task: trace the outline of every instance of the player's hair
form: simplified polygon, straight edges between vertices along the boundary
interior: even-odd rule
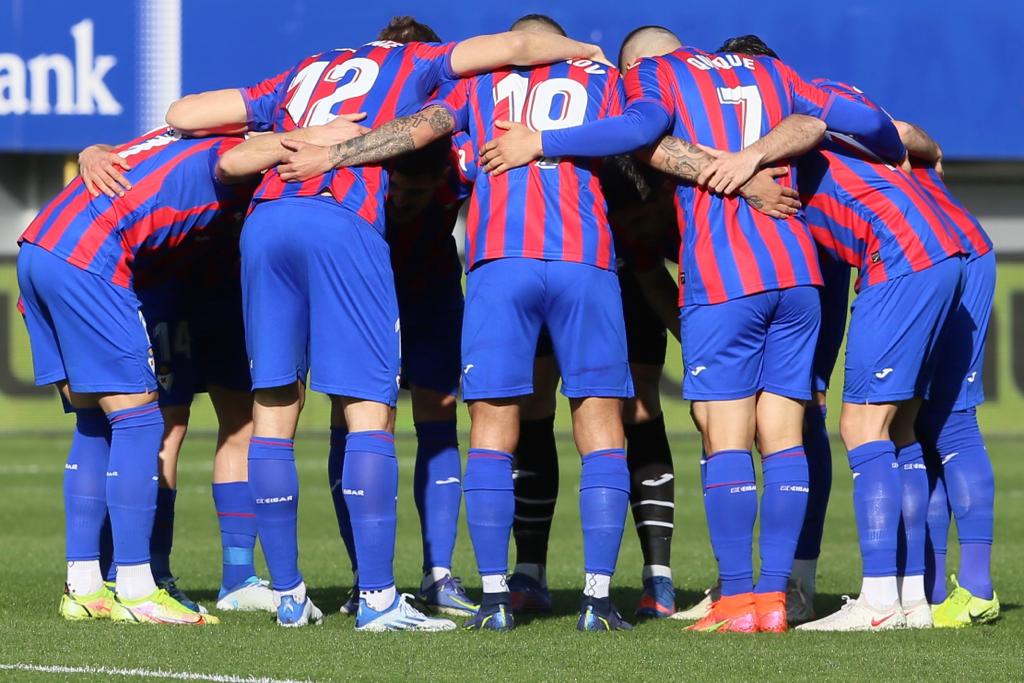
[[[402,155],[396,158],[392,167],[394,172],[412,176],[421,176],[428,175],[438,177],[444,172],[449,163],[449,152],[451,148],[451,138],[443,137],[420,149]]]
[[[533,22],[542,24],[552,29],[562,36],[567,36],[565,29],[559,23],[549,16],[537,13],[531,13],[523,16],[518,19],[510,26],[509,30],[517,30],[525,24]]]
[[[748,34],[727,39],[716,52],[723,52],[744,54],[754,56],[767,56],[775,59],[779,59],[778,54],[773,50],[758,36],[754,34]]]
[[[658,172],[648,166],[639,164],[630,155],[621,155],[606,158],[601,165],[598,175],[601,187],[610,212],[633,205],[650,201],[653,197],[660,180]]]
[[[669,29],[663,26],[657,25],[645,25],[637,28],[628,33],[621,45],[618,57],[618,63],[621,70],[628,65],[623,64],[623,56],[627,47],[640,38],[648,34],[660,34],[678,40],[678,37]]]
[[[432,28],[410,16],[395,16],[389,22],[379,33],[378,40],[383,40],[401,43],[416,42],[442,42],[440,38]]]

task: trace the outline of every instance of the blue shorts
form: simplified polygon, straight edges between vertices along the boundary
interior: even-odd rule
[[[17,264],[17,274],[32,353],[36,384],[42,386],[67,379],[72,391],[79,393],[144,393],[156,390],[155,363],[139,302],[134,292],[77,267],[37,246],[26,243],[22,245]]]
[[[159,401],[161,406],[178,406],[191,404],[199,382],[195,360],[195,351],[186,298],[180,281],[172,279],[158,285],[138,290],[137,295],[139,299],[154,353]]]
[[[241,237],[243,298],[246,340],[254,389],[283,386],[304,378],[307,367],[312,371],[310,387],[318,392],[394,405],[397,396],[399,365],[399,317],[388,245],[373,227],[329,198],[316,196],[278,199],[257,204],[246,222]]]
[[[761,390],[791,398],[805,400],[811,397],[812,364],[820,326],[820,296],[817,287],[800,286],[787,289],[767,291],[717,304],[683,306],[680,313],[684,372],[683,398],[700,401],[731,400],[753,396]]]
[[[938,339],[956,300],[960,286],[963,258],[951,257],[924,270],[897,277],[862,289],[852,304],[850,325],[847,339],[843,401],[850,403],[886,403],[927,397],[937,358],[936,350]]]
[[[996,263],[994,250],[980,257],[965,262],[961,295],[940,336],[937,352],[938,360],[928,396],[929,402],[946,409],[956,411],[968,409],[984,403],[983,368],[986,339],[991,316],[996,278]]]
[[[579,263],[521,258],[503,258],[482,263],[468,273],[465,316],[462,341],[463,395],[466,400],[523,396],[533,393],[533,366],[538,337],[542,327],[547,327],[562,377],[562,393],[569,398],[632,396],[633,390],[629,368],[618,278],[614,272]]]
[[[813,390],[818,393],[827,391],[845,335],[851,275],[851,269],[849,265],[830,259],[822,259],[821,266],[825,286],[821,290],[821,324],[814,356],[813,369]]]
[[[412,296],[404,296],[402,290],[398,291],[398,302],[401,322],[401,343],[402,353],[401,374],[403,387],[413,386],[451,395],[457,395],[461,375],[460,348],[464,307],[464,300],[460,280],[452,280],[437,283],[428,297],[419,292]]]

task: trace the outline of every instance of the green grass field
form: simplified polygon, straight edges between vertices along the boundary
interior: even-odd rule
[[[0,622],[0,664],[82,667],[81,673],[0,668],[0,678],[11,680],[110,680],[94,668],[142,669],[189,674],[312,680],[654,680],[689,679],[770,680],[833,677],[846,679],[1021,680],[1024,676],[1024,612],[1019,606],[1024,589],[1024,467],[1015,441],[990,443],[998,481],[995,576],[1005,615],[997,624],[965,630],[871,634],[710,635],[685,633],[680,622],[643,623],[630,633],[580,634],[574,628],[582,563],[576,497],[579,465],[569,440],[562,438],[562,495],[554,524],[549,571],[556,604],[555,616],[522,621],[514,633],[357,634],[352,619],[337,613],[351,579],[325,483],[326,436],[307,436],[299,440],[298,459],[302,490],[300,509],[300,562],[313,597],[328,615],[325,625],[293,631],[277,628],[268,614],[225,615],[221,626],[201,629],[64,622],[57,613],[64,569],[61,479],[66,438],[8,437],[0,454],[3,494],[0,498],[0,584],[4,596]],[[219,539],[209,490],[211,439],[189,437],[181,464],[173,567],[185,591],[213,606],[219,579]],[[690,437],[673,438],[678,478],[674,563],[679,604],[692,602],[715,577],[696,480],[696,442]],[[835,484],[821,562],[817,608],[820,614],[837,608],[842,593],[857,592],[860,570],[850,499],[850,480],[841,449],[836,449]],[[400,589],[413,590],[419,581],[420,545],[411,491],[414,439],[407,434],[398,441],[402,476],[396,570]],[[624,613],[631,613],[637,599],[641,558],[632,525],[628,526],[612,596]],[[454,568],[476,595],[479,588],[467,534],[461,533]]]

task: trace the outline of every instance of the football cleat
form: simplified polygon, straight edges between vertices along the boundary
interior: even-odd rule
[[[463,587],[460,579],[448,575],[434,583],[425,590],[421,590],[418,596],[419,601],[424,604],[429,611],[452,616],[465,617],[475,615],[479,606],[470,600]]]
[[[513,573],[508,577],[507,582],[511,600],[510,605],[513,613],[549,613],[552,608],[550,593],[547,587],[531,577],[522,573]]]
[[[514,620],[510,606],[510,593],[485,593],[481,604],[476,614],[464,623],[463,628],[467,630],[511,631],[515,626]]]
[[[455,630],[456,626],[453,621],[428,616],[416,609],[410,602],[414,597],[408,594],[399,594],[395,599],[391,606],[382,611],[377,611],[371,608],[365,599],[360,599],[356,619],[356,630],[371,632],[402,631],[423,631],[427,632]]]
[[[814,593],[806,590],[800,579],[790,578],[787,585],[786,602],[787,622],[793,625],[813,621],[816,617],[813,603]]]
[[[176,584],[176,577],[169,577],[156,580],[157,587],[164,590],[173,598],[188,609],[201,614],[205,614],[209,612],[202,606],[188,597]]]
[[[588,596],[584,596],[581,602],[579,619],[577,623],[577,630],[593,632],[628,630],[632,630],[633,626],[624,620],[609,598],[596,598]]]
[[[922,629],[932,628],[933,624],[932,613],[931,607],[925,598],[921,600],[914,602],[902,604],[901,607],[904,613],[907,628]]]
[[[146,623],[201,626],[219,624],[218,618],[208,614],[202,614],[189,609],[172,597],[165,589],[158,589],[151,594],[136,600],[124,600],[116,596],[110,614],[110,619],[115,622],[134,624]]]
[[[845,603],[837,612],[818,620],[806,623],[795,628],[801,631],[826,631],[839,632],[868,631],[872,632],[905,628],[907,623],[903,610],[898,603],[881,609],[875,608],[863,600],[842,596]]]
[[[87,595],[77,595],[71,592],[67,584],[65,584],[64,593],[60,602],[59,613],[66,620],[73,621],[103,619],[109,619],[114,600],[114,593],[105,585],[95,592]]]
[[[264,611],[273,613],[277,611],[274,602],[273,594],[268,581],[260,579],[256,576],[252,576],[231,589],[221,587],[216,604],[217,610],[232,611]]]
[[[704,591],[704,596],[699,602],[684,610],[675,613],[669,618],[673,619],[688,621],[697,621],[702,619],[710,613],[713,603],[720,599],[720,585],[716,584],[715,586]]]
[[[733,596],[723,596],[712,603],[710,612],[698,622],[690,626],[685,630],[703,632],[721,632],[754,633],[758,632],[758,618],[753,593],[744,593]]]
[[[782,633],[788,630],[787,609],[787,594],[782,592],[754,593],[755,608],[757,616],[758,632]]]
[[[671,578],[661,576],[654,576],[644,580],[644,590],[635,612],[636,617],[647,619],[656,618],[667,618],[675,614],[675,593]]]
[[[312,624],[319,625],[323,623],[323,613],[307,595],[302,602],[297,601],[294,595],[282,595],[279,604],[276,609],[277,615],[277,624],[283,627],[296,628]]]
[[[1000,614],[1000,605],[997,594],[993,591],[992,599],[985,599],[974,596],[971,592],[960,586],[955,575],[951,577],[954,588],[942,603],[933,607],[933,620],[935,628],[960,628],[976,624],[980,624],[992,621],[998,618]]]
[[[354,585],[350,590],[346,600],[342,605],[339,610],[341,614],[354,616],[357,614],[359,606],[359,593],[358,586]]]

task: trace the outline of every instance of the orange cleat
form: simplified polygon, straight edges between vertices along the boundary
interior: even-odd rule
[[[710,632],[723,632],[754,633],[758,632],[758,616],[753,593],[744,593],[739,595],[729,596],[723,596],[712,604],[709,614],[699,621],[686,629],[691,631]]]
[[[786,594],[782,592],[772,592],[760,594],[755,593],[754,597],[759,631],[779,633],[786,632],[788,628],[786,605]]]

